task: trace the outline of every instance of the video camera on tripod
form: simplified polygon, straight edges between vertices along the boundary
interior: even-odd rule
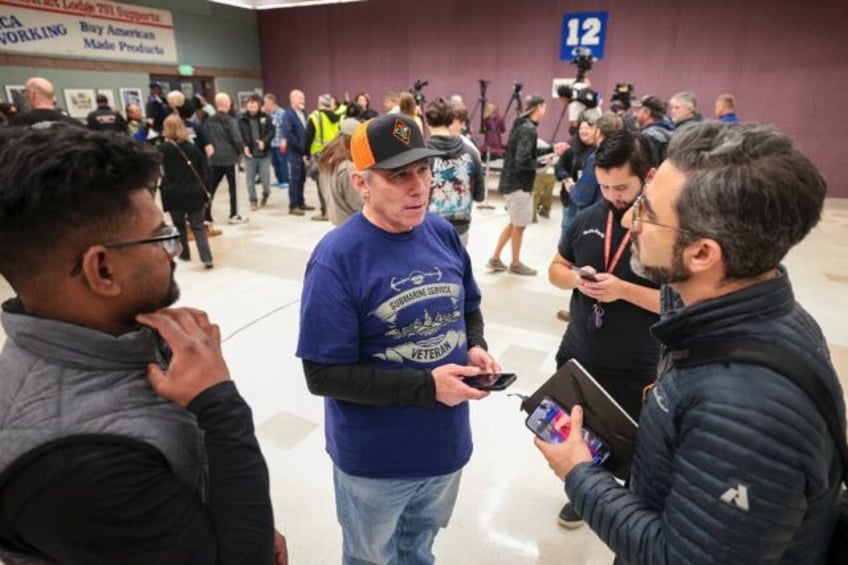
[[[625,110],[629,110],[631,106],[631,101],[633,97],[634,87],[632,83],[617,83],[611,97],[611,101],[617,101],[623,104]]]
[[[429,84],[429,80],[425,79],[424,80],[416,79],[412,89],[410,89],[410,92],[413,96],[417,105],[423,107],[425,99],[422,89]]]
[[[578,71],[576,77],[576,82],[583,82],[589,70],[591,70],[593,65],[597,60],[593,55],[590,49],[582,47],[578,47],[573,49],[572,53],[575,57],[570,62],[577,67]]]
[[[584,86],[579,86],[575,88],[574,85],[560,85],[557,89],[557,93],[558,97],[567,99],[571,102],[578,102],[584,105],[586,109],[593,109],[597,107],[599,103],[599,94],[591,88]]]
[[[585,109],[593,109],[598,106],[600,98],[598,93],[584,84],[588,71],[592,69],[593,64],[596,60],[589,49],[585,48],[575,48],[573,51],[574,59],[570,62],[577,67],[578,71],[574,82],[570,85],[560,85],[557,89],[557,93],[558,97],[567,99],[571,102],[577,102],[584,105]]]

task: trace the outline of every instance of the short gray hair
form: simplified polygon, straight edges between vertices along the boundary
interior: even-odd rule
[[[172,90],[167,94],[166,99],[173,107],[178,108],[182,107],[185,103],[185,96],[183,92],[179,90]]]
[[[691,110],[696,110],[697,106],[697,101],[695,96],[693,92],[687,91],[683,91],[677,93],[673,95],[671,99],[672,101],[676,100],[677,101]]]
[[[609,137],[614,132],[624,129],[624,122],[621,117],[611,112],[603,113],[594,124],[605,138]]]
[[[215,95],[214,101],[217,107],[225,106],[230,107],[231,105],[231,99],[228,93],[220,92]]]
[[[678,246],[684,246],[702,237],[716,240],[722,249],[727,279],[752,278],[777,267],[791,247],[800,242],[820,220],[827,184],[812,162],[794,147],[790,138],[769,126],[750,124],[726,124],[718,122],[706,122],[682,129],[673,136],[668,149],[668,160],[687,177],[676,207],[682,229],[678,237]]]

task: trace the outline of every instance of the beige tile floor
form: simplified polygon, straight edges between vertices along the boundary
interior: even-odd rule
[[[294,357],[302,276],[311,249],[332,226],[303,217],[288,216],[287,192],[274,189],[268,208],[250,214],[250,223],[238,226],[220,225],[225,234],[212,240],[216,268],[206,272],[197,261],[179,264],[177,278],[183,290],[182,304],[204,308],[223,330],[226,357],[239,388],[253,408],[258,434],[271,471],[273,501],[278,527],[287,535],[292,563],[302,565],[340,563],[340,531],[335,519],[330,461],[323,447],[322,400],[308,393],[298,360]],[[501,565],[526,564],[610,564],[613,555],[587,527],[568,532],[557,526],[555,517],[565,499],[561,483],[552,475],[533,445],[515,398],[500,392],[471,407],[476,451],[467,467],[451,525],[437,539],[434,550],[439,563]],[[483,294],[487,336],[492,351],[506,369],[520,375],[515,392],[531,392],[554,371],[554,354],[565,326],[555,318],[556,310],[566,305],[567,295],[548,284],[545,273],[558,239],[561,209],[556,205],[551,218],[531,226],[526,233],[522,261],[541,270],[537,278],[487,273],[483,267],[507,218],[501,202],[492,191],[493,210],[475,210],[469,248]],[[844,379],[848,374],[848,208],[848,200],[829,200],[822,224],[786,259],[799,301],[817,318],[829,340],[834,359]],[[214,202],[215,217],[226,218],[226,190],[222,187]],[[313,185],[307,188],[307,202],[317,204]],[[11,290],[0,280],[0,298],[11,296]],[[240,202],[247,201],[241,178]]]

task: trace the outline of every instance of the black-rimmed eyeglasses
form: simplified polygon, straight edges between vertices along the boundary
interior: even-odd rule
[[[641,225],[642,223],[654,225],[685,232],[687,229],[677,226],[672,226],[667,224],[661,223],[643,218],[645,196],[644,192],[637,197],[632,206],[632,230],[636,232],[641,231]]]
[[[145,244],[156,243],[160,245],[172,259],[180,252],[181,247],[179,230],[174,226],[163,226],[153,237],[133,240],[100,244],[104,247],[109,248],[120,248]],[[82,262],[83,258],[81,255],[70,272],[70,276],[78,276],[82,271]]]

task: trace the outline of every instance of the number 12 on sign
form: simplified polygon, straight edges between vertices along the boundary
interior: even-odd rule
[[[594,58],[599,60],[603,58],[608,12],[582,12],[580,13],[567,13],[563,17],[562,33],[560,51],[560,60],[567,61],[574,59],[575,49],[582,48],[590,50]]]

